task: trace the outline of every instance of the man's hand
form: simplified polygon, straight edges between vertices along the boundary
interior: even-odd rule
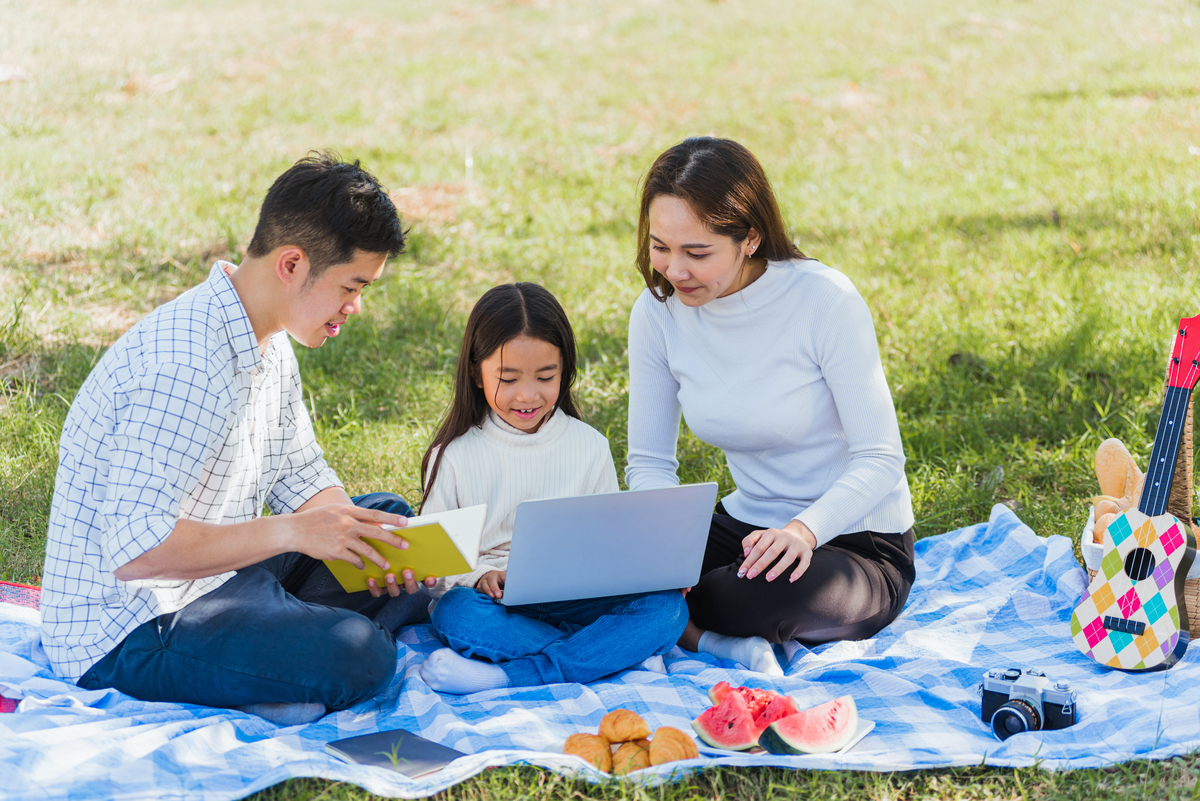
[[[796,566],[788,580],[793,583],[802,576],[811,562],[812,552],[817,545],[816,538],[806,525],[797,520],[793,520],[781,529],[772,528],[753,531],[743,539],[745,559],[737,576],[752,579],[770,567],[765,580],[769,582],[781,575],[795,562]]]
[[[494,600],[498,600],[502,597],[506,576],[506,571],[490,571],[482,576],[476,583],[475,588],[481,592],[487,595]]]
[[[406,540],[385,530],[407,526],[407,517],[354,506],[342,487],[329,487],[317,493],[293,513],[268,516],[238,523],[218,524],[180,519],[163,542],[113,571],[119,581],[156,580],[194,580],[240,569],[281,553],[300,552],[316,559],[340,559],[362,569],[368,559],[386,572],[391,565],[370,544],[371,539],[386,542],[401,550],[408,548]],[[406,580],[405,585],[410,593],[417,591],[417,584]],[[425,584],[433,586],[437,579],[429,577]]]
[[[407,525],[407,517],[359,507],[349,504],[327,504],[272,518],[287,527],[290,546],[287,550],[299,552],[320,560],[340,559],[362,570],[365,566],[364,558],[386,571],[391,567],[388,561],[369,544],[368,540],[378,540],[401,550],[408,549],[408,542],[382,527],[401,528]]]

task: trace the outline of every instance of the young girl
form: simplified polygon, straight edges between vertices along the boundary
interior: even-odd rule
[[[509,607],[496,603],[503,596],[509,547],[517,504],[525,500],[613,492],[619,489],[607,438],[580,420],[570,391],[575,377],[576,352],[574,335],[564,310],[547,290],[531,282],[496,286],[481,297],[468,319],[458,363],[452,407],[423,459],[424,493],[423,513],[487,503],[481,552],[475,572],[445,579],[447,590],[434,607],[432,619],[440,638],[451,647],[436,651],[422,665],[420,675],[435,691],[460,694],[504,687],[567,682],[586,683],[669,651],[682,633],[687,621],[686,604],[678,591]]]

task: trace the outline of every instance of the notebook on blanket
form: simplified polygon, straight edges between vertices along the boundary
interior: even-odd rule
[[[439,770],[465,754],[421,737],[403,729],[392,729],[354,737],[337,740],[326,744],[325,751],[332,756],[350,763],[388,768],[414,779]]]

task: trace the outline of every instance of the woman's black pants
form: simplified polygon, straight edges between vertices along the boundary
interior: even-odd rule
[[[732,518],[719,503],[712,519],[700,580],[686,597],[692,621],[701,629],[734,636],[760,636],[775,644],[795,639],[809,645],[838,640],[853,640],[871,637],[894,620],[903,608],[915,577],[913,529],[899,534],[860,532],[841,535],[814,550],[809,568],[795,583],[789,582],[791,567],[771,582],[766,582],[767,569],[752,579],[736,576],[744,559],[742,540],[753,531],[765,528]]]

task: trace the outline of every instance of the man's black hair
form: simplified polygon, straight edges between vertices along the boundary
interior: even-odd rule
[[[344,162],[334,153],[312,152],[283,173],[271,186],[262,205],[257,225],[248,249],[248,256],[259,258],[284,245],[295,245],[305,250],[310,266],[309,281],[330,267],[352,261],[358,251],[383,254],[393,258],[403,252],[406,235],[393,202],[375,177],[360,167],[359,162]]]

